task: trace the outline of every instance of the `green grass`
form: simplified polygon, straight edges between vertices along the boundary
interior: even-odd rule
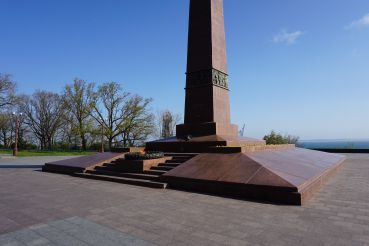
[[[82,152],[74,151],[69,152],[67,151],[46,151],[26,150],[21,150],[23,151],[19,151],[17,156],[20,157],[47,156],[71,156],[90,155],[97,153],[95,152],[88,152],[80,151]],[[12,154],[12,150],[0,150],[0,154]]]

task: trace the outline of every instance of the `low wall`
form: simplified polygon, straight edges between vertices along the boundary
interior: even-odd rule
[[[323,151],[323,152],[334,153],[369,153],[369,149],[333,149],[317,148],[312,148],[312,150]]]

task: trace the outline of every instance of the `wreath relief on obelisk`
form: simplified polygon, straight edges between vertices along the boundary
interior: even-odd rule
[[[212,85],[220,87],[228,90],[228,75],[222,72],[215,69],[210,69],[212,70],[204,70],[196,72],[187,73],[186,81],[187,87],[187,88],[196,87],[212,84]]]

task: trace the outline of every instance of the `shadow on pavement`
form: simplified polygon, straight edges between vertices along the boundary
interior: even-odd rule
[[[12,168],[17,169],[28,168],[32,169],[37,168],[42,168],[43,165],[0,165],[0,169],[14,169]]]

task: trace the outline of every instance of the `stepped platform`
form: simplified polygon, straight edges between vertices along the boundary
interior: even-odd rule
[[[123,153],[104,152],[106,153],[99,153],[92,155],[79,157],[58,161],[46,163],[42,168],[42,171],[49,172],[61,173],[66,174],[70,174],[78,172],[83,172],[87,170],[103,164],[109,162],[111,162],[117,159],[125,157]]]
[[[128,161],[124,160],[124,154],[114,153],[104,153],[44,164],[43,171],[70,174],[77,177],[100,180],[161,189],[168,188],[212,194],[273,203],[296,205],[301,205],[309,199],[316,190],[320,188],[329,177],[337,171],[345,159],[342,155],[297,148],[293,145],[274,146],[259,144],[251,144],[240,147],[212,147],[208,153],[166,153],[165,157],[142,165],[138,169]]]
[[[148,160],[143,160],[133,161],[124,159],[124,154],[105,152],[107,153],[98,154],[91,156],[81,157],[44,164],[43,171],[67,174],[77,177],[97,180],[113,182],[132,185],[142,186],[152,188],[164,189],[167,187],[167,183],[161,181],[160,177],[167,172],[181,165],[181,164],[194,157],[197,154],[167,153],[163,158]]]
[[[169,185],[170,188],[191,191],[209,193],[224,196],[228,196],[274,203],[297,205],[301,205],[310,198],[314,191],[320,188],[327,178],[337,171],[345,159],[345,156],[304,149],[296,148],[292,145],[284,145],[286,146],[244,147],[239,149],[238,153],[228,153],[230,148],[224,148],[224,153],[202,153],[162,175],[161,180]]]

